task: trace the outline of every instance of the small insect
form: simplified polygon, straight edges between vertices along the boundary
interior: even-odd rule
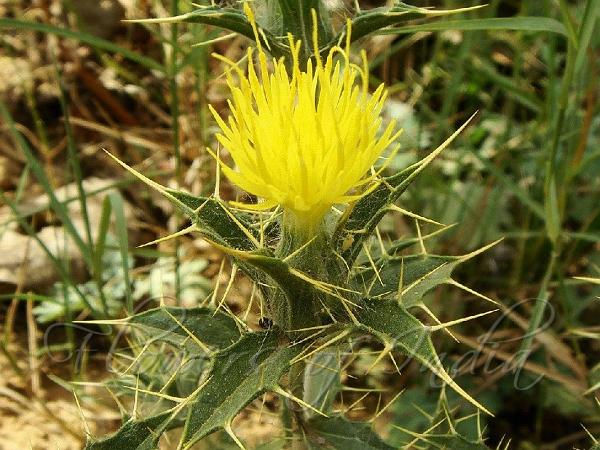
[[[258,323],[260,327],[264,329],[268,329],[272,328],[273,324],[273,320],[271,318],[267,317],[261,317]]]
[[[351,235],[349,235],[343,240],[342,245],[342,250],[345,251],[349,249],[353,243],[354,241],[354,237]]]

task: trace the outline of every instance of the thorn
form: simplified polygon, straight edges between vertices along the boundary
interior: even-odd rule
[[[445,417],[451,432],[453,435],[457,434],[449,411],[448,412],[447,402],[444,402],[442,405]]]
[[[446,267],[448,263],[444,263],[425,274],[418,279],[416,280],[407,287],[402,291],[401,295],[403,295],[410,291],[410,290],[416,286],[417,286],[430,276]]]
[[[389,354],[388,354],[398,374],[401,375],[401,370],[400,372],[399,366],[396,361],[393,355],[394,354],[390,352]]]
[[[348,305],[349,304],[357,308],[361,308],[359,305],[347,299],[337,292],[339,290],[359,294],[361,292],[345,288],[312,278],[302,272],[290,267],[288,269],[289,273],[314,286],[318,290],[342,301],[342,305],[355,325],[359,324],[358,320]]]
[[[286,263],[292,258],[297,255],[314,241],[318,236],[318,234],[294,251],[281,260]]]
[[[446,227],[446,225],[436,221],[423,216],[418,215],[410,211],[404,209],[394,204],[392,204],[388,206],[388,210],[399,212],[409,217],[425,222],[444,227]]]
[[[108,155],[116,162],[136,177],[147,185],[151,187],[176,204],[189,216],[193,216],[194,211],[167,191],[163,186],[150,179],[134,169],[113,155],[105,149],[102,150]]]
[[[218,203],[224,211],[232,220],[242,231],[257,248],[261,248],[260,242],[256,240],[255,236],[241,223],[238,219],[222,202],[218,202]]]
[[[598,440],[593,436],[585,426],[582,422],[580,425],[592,440],[594,444],[598,444]]]
[[[403,393],[404,389],[397,394],[380,410],[377,413],[371,420],[372,421],[376,419],[392,405]]]
[[[470,123],[477,113],[476,111],[474,114],[449,137],[426,157],[405,169],[408,170],[415,169],[407,178],[403,183],[409,183],[421,173],[437,156],[443,152],[466,127]]]
[[[209,355],[213,354],[212,350],[211,350],[196,336],[175,317],[169,310],[165,308],[164,310],[169,317],[181,328],[185,331],[188,336],[200,347],[203,351]]]
[[[449,327],[461,323],[481,317],[498,311],[498,309],[493,309],[495,310],[487,311],[482,313],[467,317],[448,322],[433,326],[427,326],[426,328],[430,331],[435,331]]]
[[[152,391],[144,389],[140,389],[136,387],[135,388],[130,386],[125,385],[121,386],[126,389],[128,389],[136,391],[136,396],[138,392],[161,398],[163,398],[176,403],[180,403],[184,401],[184,398],[177,397],[168,395],[169,394],[163,394],[159,392]]]
[[[216,299],[220,284],[220,279],[221,279],[225,263],[225,258],[221,260],[219,271],[216,278],[215,279],[215,287],[212,295],[210,301],[211,306],[215,307],[216,303]]]
[[[344,415],[351,411],[354,407],[370,394],[372,392],[367,392],[360,397],[354,402],[345,409],[343,413]]]
[[[132,414],[132,419],[136,420],[138,416],[137,412],[138,404],[138,397],[139,390],[138,392],[139,386],[139,373],[136,377],[136,385],[134,397],[134,402]]]
[[[288,330],[291,332],[298,332],[314,330],[323,330],[332,326],[331,324],[327,324],[325,325],[321,325],[309,327],[300,328],[296,329]]]
[[[223,36],[216,38],[196,43],[191,45],[192,48],[208,46],[209,45],[231,39],[236,36],[237,36],[237,33],[230,33]]]
[[[237,437],[233,431],[231,427],[231,422],[225,424],[224,429],[227,433],[242,450],[246,450],[246,449],[239,439]]]
[[[451,278],[447,281],[447,283],[457,287],[480,298],[481,298],[496,305],[500,305],[500,303],[474,290],[462,284]]]
[[[370,254],[369,248],[368,247],[364,241],[362,245],[362,246],[370,264],[374,272],[376,277],[379,281],[382,287],[384,284],[380,276],[379,271],[377,268],[375,263]]]
[[[421,232],[420,228],[419,223],[416,219],[415,222],[416,227],[417,231],[417,234],[419,242],[419,244],[421,248],[421,254],[423,255],[427,255],[427,252]]]
[[[404,258],[401,258],[400,277],[399,275],[397,294],[397,298],[398,304],[402,304],[403,291],[404,277]]]
[[[317,347],[317,348],[305,355],[300,354],[290,361],[290,365],[294,364],[305,359],[306,359],[319,351],[327,347],[351,334],[351,330],[345,330],[339,334],[323,344]]]
[[[145,343],[140,352],[132,361],[130,365],[125,369],[123,375],[128,373],[139,360],[143,354],[149,347],[151,345],[155,342],[157,342],[153,339],[152,339]]]
[[[167,389],[176,378],[179,374],[181,370],[191,359],[183,358],[181,362],[178,366],[176,370],[172,373],[168,380],[165,382],[163,386],[158,392],[162,393],[165,389]]]
[[[315,338],[324,331],[326,330],[322,329],[300,340],[294,342],[289,345],[292,346],[300,345],[305,342],[313,340]]]
[[[327,418],[328,416],[324,413],[311,405],[305,402],[301,399],[297,397],[292,394],[287,392],[279,386],[275,386],[274,391],[275,392],[311,410],[322,416]]]
[[[434,314],[424,303],[421,303],[417,306],[421,309],[426,312],[426,314],[434,320],[437,324],[441,325],[441,322]],[[451,333],[451,331],[446,328],[443,330],[457,342],[461,342]]]
[[[466,261],[484,252],[501,242],[504,238],[501,238],[493,242],[470,253],[463,255],[458,258],[461,263]]]
[[[91,437],[93,436],[89,427],[89,425],[80,404],[77,394],[75,390],[72,390],[73,393],[77,408],[80,414],[86,436]]]
[[[251,310],[256,292],[256,283],[253,283],[250,297],[249,302],[243,317],[243,321],[247,321],[248,316]],[[262,306],[261,309],[261,317],[263,317],[262,312]]]
[[[387,252],[387,250],[384,244],[379,228],[379,226],[376,226],[375,229],[375,234],[377,238],[380,247],[380,251],[383,256],[389,256]]]
[[[232,268],[229,280],[225,290],[220,301],[214,311],[213,316],[214,317],[224,303],[230,291],[236,276],[237,272],[237,266],[234,261],[233,265],[232,263]]]
[[[394,347],[392,343],[386,342],[384,348],[379,354],[375,360],[371,365],[365,372],[365,375],[369,374],[372,369],[388,354],[392,351]]]
[[[428,419],[430,423],[434,420],[434,417],[426,412],[423,408],[421,408],[418,404],[411,402],[411,405],[417,409],[422,415]]]
[[[76,320],[71,323],[92,324],[104,324],[108,325],[125,324],[130,320],[130,316],[126,318],[118,319],[113,319],[91,320],[82,320],[78,321]]]
[[[589,394],[599,389],[600,389],[600,382],[598,382],[583,393],[584,396]],[[600,400],[599,403],[600,405]]]
[[[194,231],[197,231],[198,229],[196,225],[191,225],[191,226],[167,236],[165,236],[155,240],[140,245],[136,248],[141,248],[167,241],[171,239],[179,237]]]
[[[595,284],[600,284],[600,278],[585,277],[575,276],[577,277],[573,277],[573,278],[578,280],[587,282]]]

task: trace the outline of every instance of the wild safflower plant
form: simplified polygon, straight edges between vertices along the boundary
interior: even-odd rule
[[[346,36],[346,47],[333,46],[324,59],[319,55],[317,27],[313,26],[314,60],[309,60],[305,68],[301,67],[299,54],[302,43],[288,35],[292,59],[291,63],[283,58],[275,59],[270,70],[260,41],[252,12],[246,3],[245,9],[257,36],[258,67],[254,67],[254,48],[248,48],[248,70],[246,75],[234,61],[215,55],[227,63],[232,70],[227,70],[227,84],[231,92],[230,116],[225,120],[211,107],[212,112],[222,132],[217,135],[218,140],[230,153],[235,163],[235,169],[221,162],[222,170],[231,181],[246,191],[259,197],[262,201],[258,204],[242,205],[248,209],[264,210],[280,204],[300,228],[314,231],[333,204],[345,204],[356,200],[376,186],[377,173],[371,169],[382,154],[399,136],[393,121],[379,134],[382,122],[381,113],[386,97],[383,84],[369,95],[369,74],[366,54],[362,52],[362,67],[350,62],[350,31]]]
[[[467,319],[426,326],[410,310],[419,306],[428,311],[422,295],[440,284],[458,284],[449,277],[455,267],[486,248],[461,257],[427,256],[423,242],[427,237],[418,235],[423,253],[406,257],[396,252],[410,244],[387,248],[375,229],[388,210],[403,211],[394,204],[415,178],[440,154],[465,127],[468,121],[424,159],[386,178],[381,173],[386,164],[375,167],[387,148],[387,163],[398,147],[393,145],[399,133],[393,121],[382,130],[381,111],[387,94],[381,85],[370,95],[368,68],[365,53],[359,66],[350,60],[351,23],[334,39],[319,49],[316,11],[327,11],[318,0],[295,2],[304,14],[292,14],[298,9],[286,8],[287,37],[268,29],[259,29],[248,5],[244,4],[245,14],[230,9],[206,8],[183,17],[193,20],[204,17],[209,22],[239,23],[245,36],[254,35],[257,50],[249,49],[247,72],[225,57],[217,56],[228,64],[227,83],[231,92],[230,115],[225,120],[211,107],[221,131],[217,138],[229,152],[235,165],[229,166],[214,155],[231,181],[262,200],[257,204],[243,204],[245,209],[264,210],[280,205],[284,212],[282,220],[275,213],[268,219],[269,225],[280,220],[265,239],[264,220],[254,221],[223,203],[219,198],[208,198],[162,187],[119,160],[126,169],[162,194],[189,217],[193,225],[158,241],[196,231],[231,257],[233,264],[252,279],[261,299],[262,329],[252,331],[242,319],[229,310],[225,301],[235,277],[234,271],[220,301],[217,288],[208,303],[192,308],[162,306],[141,312],[125,319],[133,328],[153,337],[140,352],[145,353],[156,341],[160,355],[169,345],[183,351],[181,367],[167,377],[147,371],[127,355],[124,391],[131,394],[131,375],[136,372],[136,398],[160,399],[168,408],[152,416],[133,415],[116,434],[100,440],[90,439],[86,450],[122,448],[144,450],[159,448],[159,437],[170,428],[183,427],[177,448],[187,450],[216,430],[225,430],[240,448],[245,448],[231,426],[238,413],[265,392],[277,393],[281,400],[281,423],[286,424],[283,439],[295,448],[314,447],[346,448],[350,439],[355,447],[393,450],[365,423],[347,422],[334,406],[334,399],[344,389],[338,373],[334,379],[324,372],[341,373],[344,354],[356,337],[369,336],[383,345],[376,363],[396,350],[417,360],[478,409],[488,411],[464,391],[445,370],[431,339],[432,333]],[[482,448],[482,441],[469,441],[455,432],[444,395],[429,432],[422,438],[448,448]],[[399,4],[394,11],[368,13],[386,24],[405,13],[431,12]],[[331,229],[321,225],[332,205],[354,203]],[[368,239],[375,233],[380,240],[381,256],[370,255]],[[268,61],[262,45],[287,56]],[[358,36],[368,23],[363,15],[354,20]],[[438,417],[448,417],[448,432],[440,432]],[[178,380],[195,380],[192,391]],[[302,45],[288,30],[301,30],[295,37],[305,36]],[[286,2],[268,2],[269,7],[278,8]],[[304,18],[313,16],[312,30]],[[333,31],[327,15],[321,17]],[[332,44],[345,41],[345,48]],[[311,57],[305,49],[313,45]],[[322,375],[312,376],[316,367]]]

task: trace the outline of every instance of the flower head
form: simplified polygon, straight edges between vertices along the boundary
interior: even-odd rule
[[[259,38],[257,42],[258,61],[255,68],[253,48],[248,49],[248,69],[245,73],[233,62],[221,57],[233,69],[227,71],[227,83],[231,93],[229,104],[231,112],[226,122],[211,106],[212,112],[222,132],[216,138],[230,152],[236,168],[220,163],[225,174],[234,184],[262,199],[260,204],[243,206],[252,209],[267,209],[280,204],[286,212],[291,212],[298,222],[307,226],[318,224],[333,205],[355,201],[375,186],[377,176],[372,167],[381,154],[398,136],[393,121],[379,134],[382,121],[380,114],[387,94],[382,84],[370,95],[368,91],[368,68],[364,52],[362,67],[350,62],[350,38],[348,33],[346,48],[334,47],[323,61],[315,47],[315,63],[309,61],[305,70],[300,68],[299,55],[301,43],[289,38],[292,60],[287,66],[283,58],[273,61],[270,71]],[[251,10],[247,7],[246,11],[259,37]],[[315,30],[313,39],[317,48],[317,38]]]

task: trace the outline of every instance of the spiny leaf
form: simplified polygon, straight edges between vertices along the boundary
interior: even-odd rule
[[[391,203],[405,191],[409,185],[410,176],[416,171],[416,167],[412,166],[397,174],[387,178],[374,191],[358,200],[338,227],[334,235],[334,241],[346,261],[353,261],[362,248],[362,244],[375,226],[387,212],[387,205]]]
[[[327,414],[330,413],[336,396],[341,387],[340,378],[340,357],[335,347],[317,353],[307,361],[304,377],[304,401]]]
[[[415,19],[426,17],[437,17],[460,13],[480,8],[481,6],[462,8],[451,10],[440,10],[421,8],[403,3],[404,2],[398,2],[390,8],[375,8],[363,13],[359,13],[352,21],[352,40],[354,41],[372,33],[378,32],[382,29]]]
[[[374,268],[369,268],[359,273],[356,278],[366,287],[372,286],[368,293],[370,297],[394,298],[400,297],[404,307],[410,307],[420,302],[424,294],[435,287],[448,281],[453,270],[460,262],[459,257],[445,256],[414,255],[401,258],[392,258],[386,261],[378,271],[380,279],[374,280]],[[400,296],[398,292],[400,283],[402,287]],[[399,281],[402,275],[402,282]]]
[[[172,412],[168,411],[140,421],[132,419],[128,421],[113,435],[98,441],[89,440],[84,450],[154,450],[158,449],[158,440],[160,436],[159,429],[162,433],[168,426]]]
[[[327,418],[321,417],[316,417],[310,421],[310,431],[314,433],[310,437],[313,442],[321,448],[327,448],[343,450],[392,450],[393,448],[384,442],[371,428],[368,424],[359,422],[351,422],[340,416]],[[326,447],[323,446],[323,439],[326,443]]]
[[[368,299],[363,302],[362,307],[357,313],[358,319],[361,324],[359,328],[373,335],[386,345],[392,345],[400,349],[407,355],[414,358],[429,369],[465,399],[483,411],[491,415],[489,411],[475,400],[460,387],[456,383],[444,369],[431,340],[431,331],[394,300],[376,300]]]
[[[205,436],[219,429],[227,429],[238,412],[265,391],[278,389],[279,380],[289,369],[290,361],[302,351],[303,346],[281,346],[280,335],[275,329],[268,332],[250,333],[245,335],[233,345],[214,354],[211,368],[202,382],[198,383],[198,388],[174,408],[142,421],[130,419],[114,435],[102,440],[88,443],[86,450],[153,450],[158,448],[158,442],[162,433],[169,428],[184,426],[181,448],[188,449]],[[187,408],[187,419],[181,420],[185,415],[184,408]]]
[[[252,40],[256,39],[251,25],[246,16],[242,11],[232,8],[224,8],[213,6],[201,8],[181,15],[171,17],[133,20],[129,22],[146,23],[200,23],[214,26],[240,34]],[[284,46],[267,30],[261,30],[262,41],[273,56],[278,57],[285,56],[289,53],[288,49]]]
[[[395,298],[400,300],[405,307],[409,308],[419,303],[426,292],[442,284],[458,284],[451,279],[452,271],[460,264],[480,254],[500,242],[496,241],[465,255],[459,256],[415,255],[400,257],[392,257],[384,256],[374,264],[378,271],[378,277],[374,268],[369,267],[357,273],[355,280],[362,288],[369,288],[368,297]]]
[[[217,348],[225,348],[236,342],[240,337],[240,332],[235,320],[231,317],[221,312],[217,312],[213,309],[200,307],[193,308],[165,307],[160,307],[134,315],[128,319],[128,323],[136,325],[149,332],[153,338],[170,342],[179,343],[185,340],[192,341],[190,334],[203,344]]]
[[[244,407],[258,396],[268,390],[275,390],[278,386],[279,380],[289,369],[291,360],[303,349],[301,345],[281,347],[279,342],[280,334],[273,330],[268,332],[252,333],[246,335],[234,345],[217,353],[210,374],[210,378],[190,407],[188,417],[185,425],[181,448],[188,449],[201,439],[219,428],[225,428]]]
[[[390,243],[390,244],[386,249],[387,253],[391,256],[393,256],[415,245],[428,240],[429,239],[439,235],[446,231],[455,226],[455,224],[451,224],[443,227],[431,233],[424,235],[420,237],[407,237],[396,240]]]
[[[342,294],[347,289],[327,283],[321,280],[317,280],[294,268],[284,260],[263,254],[262,250],[254,252],[244,252],[216,245],[236,260],[262,272],[270,277],[277,285],[287,298],[287,302],[280,301],[275,305],[271,305],[278,310],[273,312],[278,316],[274,318],[282,328],[286,331],[308,327],[314,325],[314,317],[322,305],[317,304],[316,299],[329,295],[339,301],[335,312],[342,311],[342,306],[351,317],[350,303]]]
[[[221,202],[215,198],[199,197],[180,191],[170,189],[166,189],[167,192],[187,206],[195,212],[189,218],[199,227],[203,234],[207,234],[211,239],[220,244],[233,248],[243,250],[255,250],[257,247],[255,243],[259,238],[258,234],[243,218],[236,216]]]

